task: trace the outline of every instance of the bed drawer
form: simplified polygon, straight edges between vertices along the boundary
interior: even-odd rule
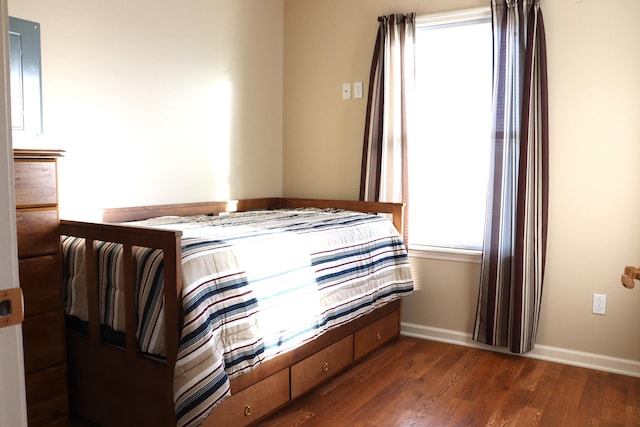
[[[282,406],[289,401],[289,369],[287,368],[233,395],[224,401],[214,411],[214,416],[209,418],[204,424],[203,427],[216,425],[224,420],[224,426],[244,426],[255,422],[259,419]]]
[[[30,373],[55,364],[63,363],[65,360],[65,352],[63,335],[64,331],[64,317],[62,311],[55,311],[40,315],[25,318],[22,326],[23,330],[24,356],[25,372]]]
[[[57,205],[57,188],[56,165],[55,160],[31,160],[15,160],[14,165],[15,195],[16,207],[21,208],[21,207],[42,205]]]
[[[19,258],[54,253],[58,252],[59,245],[58,224],[58,213],[56,209],[36,209],[18,210],[16,214],[17,237],[18,243],[18,252]]]
[[[26,376],[26,390],[27,410],[29,425],[31,427],[41,426],[58,423],[62,421],[63,425],[68,425],[68,417],[69,411],[66,390],[66,366],[62,364],[43,370],[37,372]]]
[[[356,360],[384,344],[399,335],[399,312],[395,311],[380,319],[368,326],[358,331],[354,335],[354,359]]]
[[[330,378],[347,366],[353,361],[353,336],[349,335],[343,339],[320,351],[312,355],[291,367],[291,399],[297,397],[324,381]]]
[[[19,259],[19,266],[20,286],[23,290],[25,305],[25,316],[31,316],[43,313],[48,311],[60,309],[62,302],[62,289],[59,278],[61,277],[60,266],[60,261],[58,255],[48,255],[40,257]]]

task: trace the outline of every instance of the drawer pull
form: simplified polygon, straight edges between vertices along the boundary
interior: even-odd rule
[[[327,372],[329,370],[329,366],[328,362],[325,362],[322,367],[323,372]]]
[[[247,405],[244,410],[244,415],[246,416],[250,416],[252,412],[252,410],[251,406]]]
[[[377,340],[381,340],[382,338],[382,333],[380,332],[379,331],[376,335]]]

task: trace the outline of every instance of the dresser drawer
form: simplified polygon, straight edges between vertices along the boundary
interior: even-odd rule
[[[233,395],[222,402],[219,406],[214,409],[213,415],[203,425],[203,427],[217,425],[224,419],[224,426],[244,426],[255,422],[262,417],[281,407],[289,401],[289,369],[287,368]]]
[[[31,316],[44,313],[53,310],[59,310],[62,304],[61,268],[59,255],[46,255],[41,257],[24,258],[19,260],[19,266],[20,286],[23,292],[25,304],[25,316]]]
[[[66,369],[66,365],[62,364],[43,370],[31,374],[27,374],[25,379],[28,423],[30,427],[43,426],[50,423],[54,423],[62,421],[62,425],[68,424],[68,417],[69,413],[66,389],[67,376]]]
[[[63,363],[65,359],[64,336],[64,316],[61,310],[26,318],[22,325],[24,349],[24,358],[25,372],[30,373],[55,364]]]
[[[15,193],[16,207],[24,207],[42,205],[57,205],[57,189],[56,166],[55,160],[15,160],[14,165]]]
[[[399,335],[399,312],[396,311],[380,319],[368,326],[358,331],[354,335],[354,359],[356,360],[384,344]]]
[[[58,213],[56,209],[24,209],[16,211],[17,241],[18,239],[18,257],[24,257],[55,253],[59,251],[58,217]]]
[[[328,379],[350,364],[353,360],[353,336],[349,335],[343,339],[301,361],[291,367],[291,399],[297,397],[324,381]]]

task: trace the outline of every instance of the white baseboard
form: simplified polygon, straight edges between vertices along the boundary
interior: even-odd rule
[[[608,372],[636,377],[640,377],[640,362],[632,360],[618,358],[597,354],[577,351],[555,347],[540,345],[536,345],[533,351],[522,355],[527,357]],[[402,322],[401,327],[401,334],[406,336],[470,347],[504,353],[509,353],[506,349],[489,346],[472,340],[471,334],[462,332]]]

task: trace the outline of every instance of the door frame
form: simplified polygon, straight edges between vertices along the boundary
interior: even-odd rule
[[[9,61],[9,47],[8,0],[0,0],[0,74],[0,145],[0,290],[19,287],[16,221],[13,170],[13,155],[10,106]],[[1,351],[0,376],[0,426],[27,427],[25,382],[22,337],[22,325],[18,325],[0,328],[0,347]]]

